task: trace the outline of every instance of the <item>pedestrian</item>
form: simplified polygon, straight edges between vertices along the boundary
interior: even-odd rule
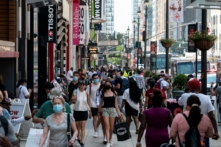
[[[18,98],[22,101],[26,100],[24,99],[29,99],[32,91],[32,89],[27,89],[27,80],[26,79],[23,79],[19,80],[19,81],[17,85],[18,91]]]
[[[102,95],[102,92],[104,88],[105,84],[107,80],[102,80],[99,88],[97,91],[96,98],[97,103],[97,107],[99,108],[101,95]],[[103,135],[103,144],[106,144],[107,142],[106,136],[105,133],[105,126],[104,121],[102,116],[101,118],[102,114],[102,111],[99,111],[98,114],[99,117],[101,122]],[[97,128],[99,127],[98,125]]]
[[[89,73],[89,79],[92,80],[92,78],[93,74],[97,74],[97,72],[93,69],[95,68],[91,68],[91,71]]]
[[[54,113],[53,108],[53,106],[52,101],[54,97],[59,96],[61,95],[62,91],[61,91],[57,88],[52,88],[50,92],[50,94],[48,94],[48,96],[49,100],[48,100],[44,103],[42,105],[32,120],[33,123],[39,123],[43,126],[45,122],[45,119],[50,115]],[[65,110],[66,113],[71,113],[71,110],[69,105],[66,101],[65,106],[66,109]],[[49,91],[48,89],[47,91]]]
[[[168,126],[170,126],[173,118],[171,113],[169,109],[165,108],[162,107],[163,99],[162,94],[160,90],[156,90],[154,91],[153,102],[153,107],[146,110],[143,113],[138,137],[136,147],[140,147],[141,145],[141,143],[140,142],[143,135],[144,130],[146,129],[146,133],[145,137],[146,143],[146,147],[159,147],[164,143],[169,142]]]
[[[73,67],[71,67],[67,74],[68,85],[69,84],[72,82],[73,76]]]
[[[108,68],[106,66],[105,70],[101,73],[101,80],[104,80],[102,79],[107,80],[108,78]]]
[[[214,83],[212,81],[211,85],[211,89],[210,92],[211,90],[211,95],[215,96],[216,94],[218,97],[218,99],[217,100],[219,104],[218,106],[219,108],[218,107],[220,115],[220,121],[221,119],[221,86],[218,86],[219,83],[217,81],[217,87],[216,85],[217,89],[216,87],[215,92],[213,88]]]
[[[0,116],[0,146],[3,147],[20,147],[19,142],[15,135],[14,129],[12,125],[4,116]]]
[[[78,81],[80,77],[79,78],[79,73],[76,71],[75,70],[73,77],[73,78],[68,87],[68,91],[69,101],[70,105],[72,105],[76,99],[76,92],[79,86],[78,83]]]
[[[212,137],[213,135],[213,130],[211,122],[209,118],[209,117],[204,114],[201,114],[201,110],[200,107],[201,103],[199,98],[195,95],[192,95],[188,98],[187,103],[187,111],[185,111],[182,115],[181,113],[176,115],[172,123],[170,131],[170,137],[176,138],[176,147],[180,147],[179,143],[186,142],[185,141],[185,135],[190,128],[190,127],[187,121],[188,120],[191,125],[195,128],[197,128],[200,134],[200,140],[202,145],[204,146],[204,137]],[[187,117],[187,120],[184,118]],[[178,137],[179,139],[180,137],[180,142],[179,141]]]
[[[90,118],[91,118],[92,114],[91,113],[90,104],[90,100],[89,95],[85,90],[86,86],[86,82],[84,80],[80,80],[79,83],[79,88],[77,92],[77,96],[74,108],[74,118],[76,122],[76,124],[78,131],[78,140],[81,146],[82,147],[84,147],[85,137],[85,128],[88,117]],[[88,112],[90,115],[88,116]]]
[[[40,146],[38,147],[43,147],[44,144],[46,139],[47,139],[48,133],[50,130],[49,141],[49,146],[52,147],[64,147],[73,145],[78,133],[74,119],[72,115],[66,113],[64,113],[66,108],[65,107],[65,101],[62,96],[57,96],[52,99],[53,109],[54,113],[48,116],[45,121],[43,133],[40,140]],[[70,125],[74,133],[73,132],[73,137],[69,140],[68,141],[67,132],[67,125]],[[68,115],[70,115],[70,124],[67,124],[67,119]]]
[[[201,86],[200,81],[195,78],[189,80],[188,85],[190,92],[191,93],[186,93],[182,94],[178,101],[178,104],[182,106],[183,106],[184,111],[186,111],[187,102],[188,98],[192,95],[196,95],[200,100],[201,104],[200,106],[202,114],[208,115],[212,123],[214,131],[214,135],[213,133],[214,138],[212,138],[218,140],[219,137],[217,123],[215,116],[213,112],[215,110],[212,104],[209,96],[205,95],[200,93],[201,89]],[[205,140],[205,147],[209,147],[209,138],[206,137]]]
[[[8,117],[13,126],[15,126],[21,123],[26,120],[29,120],[33,117],[26,115],[27,116],[22,116],[16,119],[12,118],[9,116],[11,109],[10,110],[11,103],[9,99],[10,98],[4,98],[2,99],[0,95],[0,105],[3,109],[3,116],[6,116],[7,119]],[[5,109],[8,113],[8,114],[5,113]]]
[[[3,94],[4,97],[8,98],[8,93],[4,85],[3,84],[3,78],[1,74],[0,76],[0,90]]]
[[[117,94],[113,88],[112,83],[108,81],[105,83],[105,87],[103,89],[102,94],[100,100],[99,111],[101,114],[101,109],[102,111],[102,116],[104,121],[105,129],[105,134],[107,141],[106,147],[108,147],[113,146],[112,137],[113,130],[115,118],[117,115],[121,120],[122,118],[121,114],[118,108],[117,98]]]
[[[149,88],[146,92],[145,102],[144,106],[144,110],[145,110],[152,107],[153,105],[153,98],[154,94],[152,93],[157,89],[153,86],[155,86],[155,81],[154,80],[150,80],[149,82],[150,90]]]
[[[137,73],[139,75],[135,76],[135,77],[137,84],[140,90],[141,95],[144,97],[143,95],[143,91],[145,88],[145,82],[144,78],[141,74],[141,70],[138,70]]]
[[[136,127],[136,134],[138,134],[139,128],[138,112],[140,111],[140,112],[144,111],[142,110],[142,106],[141,95],[140,90],[135,80],[129,80],[129,88],[125,90],[123,96],[123,100],[122,104],[120,108],[121,113],[123,108],[125,105],[126,118],[126,122],[128,126],[128,128],[130,128],[131,118],[132,116]]]
[[[97,75],[96,73],[92,75],[92,82],[91,84],[87,86],[87,93],[89,93],[90,99],[90,104],[93,120],[94,133],[94,137],[97,138],[98,136],[98,129],[97,129],[100,123],[100,119],[98,117],[98,109],[96,101],[96,96],[97,90],[98,90],[100,86],[100,82],[99,80],[98,73]]]
[[[122,91],[122,83],[123,81],[119,72],[120,71],[114,70],[114,74],[116,78],[114,84],[114,88],[116,91],[118,96],[118,100],[117,98],[118,102],[119,108],[121,107],[123,99],[123,95],[124,91]]]

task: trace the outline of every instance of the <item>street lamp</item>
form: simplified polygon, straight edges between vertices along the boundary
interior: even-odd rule
[[[138,18],[138,22],[137,23],[138,29],[137,36],[138,34],[137,41],[137,70],[138,68],[138,62],[139,60],[138,55],[138,51],[140,46],[139,45],[139,33],[140,19],[140,13],[141,15],[140,7],[138,7],[138,12],[137,10]]]
[[[144,34],[143,35],[144,39],[143,37],[144,43],[144,69],[146,69],[146,38],[147,24],[147,19],[148,15],[147,10],[148,12],[148,6],[149,0],[145,0],[144,2],[145,6],[145,31],[143,32]]]
[[[129,35],[130,29],[128,25],[127,33],[128,41],[128,45],[126,49],[127,53],[127,67],[129,67],[129,55],[128,57],[129,53]]]

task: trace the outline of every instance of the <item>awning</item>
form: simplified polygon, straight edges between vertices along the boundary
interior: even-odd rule
[[[56,0],[26,0],[26,4],[31,4],[33,7],[34,8],[42,7],[50,5],[55,5],[56,4]]]
[[[0,40],[0,58],[15,58],[19,57],[19,52],[16,52],[15,49],[15,43],[10,41],[4,41]]]
[[[188,9],[221,9],[221,0],[197,0],[195,1],[186,7]]]

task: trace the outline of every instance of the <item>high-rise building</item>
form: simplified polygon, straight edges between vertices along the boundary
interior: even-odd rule
[[[114,14],[114,0],[106,0],[105,3],[105,11],[106,23],[102,24],[102,29],[104,33],[108,33],[113,34],[114,32],[114,19],[115,21]]]
[[[140,1],[142,0],[132,0],[132,20],[136,20],[134,21],[138,22],[138,13],[137,15],[138,10],[140,7],[139,8],[140,4]],[[138,33],[138,27],[136,24],[135,29],[135,41],[138,41],[137,35]]]

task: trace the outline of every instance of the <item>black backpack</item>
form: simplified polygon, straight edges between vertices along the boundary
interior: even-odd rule
[[[4,116],[0,116],[0,121],[5,133],[5,136],[7,136],[8,132],[8,121]]]
[[[190,128],[189,129],[185,134],[185,142],[180,143],[182,142],[180,142],[180,138],[178,135],[178,139],[179,141],[180,147],[202,147],[201,144],[200,138],[200,134],[198,129],[197,126],[192,126],[194,125],[190,124],[189,120],[185,114],[183,112],[183,115],[187,122]]]

